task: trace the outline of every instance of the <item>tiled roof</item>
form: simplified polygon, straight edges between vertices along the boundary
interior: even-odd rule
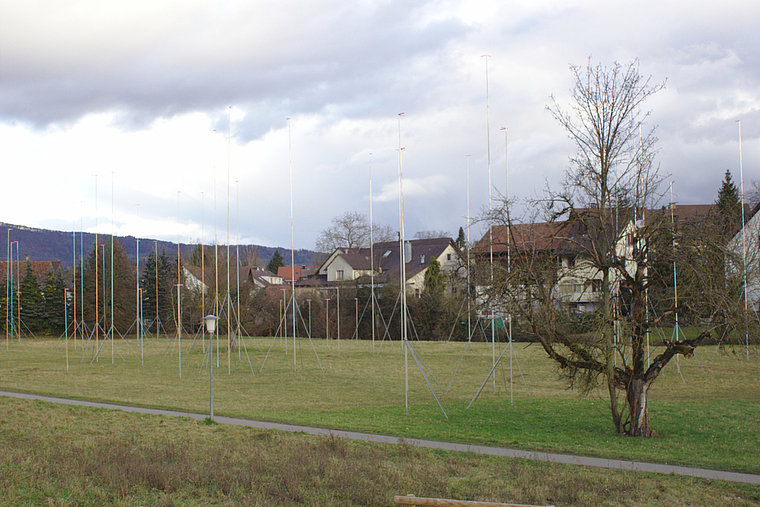
[[[296,280],[315,274],[317,271],[317,266],[306,266],[300,265],[295,267],[289,266],[279,266],[277,276],[284,278],[282,279],[288,281],[292,280],[292,275],[294,275]]]

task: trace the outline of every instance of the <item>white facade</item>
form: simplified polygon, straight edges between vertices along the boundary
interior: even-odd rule
[[[745,225],[727,244],[726,272],[727,276],[739,277],[744,278],[746,269],[746,289],[748,306],[757,310],[760,303],[760,213],[756,206],[753,216],[747,221]]]

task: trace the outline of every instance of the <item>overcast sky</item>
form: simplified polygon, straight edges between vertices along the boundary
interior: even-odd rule
[[[291,246],[290,168],[291,164],[295,248],[311,248],[332,217],[353,210],[370,215],[370,163],[375,221],[398,229],[398,152],[400,111],[406,234],[439,229],[454,235],[466,222],[469,159],[470,215],[478,215],[488,202],[486,72],[487,53],[491,160],[494,195],[506,191],[504,126],[508,128],[509,193],[520,200],[534,197],[548,185],[557,187],[575,149],[546,108],[553,93],[561,104],[569,104],[570,65],[626,63],[638,57],[641,73],[667,86],[647,103],[649,126],[658,126],[660,171],[671,175],[676,201],[684,204],[713,203],[727,168],[739,184],[739,128],[741,124],[745,193],[760,174],[760,2],[579,1],[340,1],[70,0],[65,2],[0,0],[0,159],[3,181],[0,221],[61,230],[95,230],[114,233],[170,240],[214,242],[214,203],[219,242],[227,241],[228,208],[231,240],[273,246]],[[473,240],[484,230],[473,225]]]

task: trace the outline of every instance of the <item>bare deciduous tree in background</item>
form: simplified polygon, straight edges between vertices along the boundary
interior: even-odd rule
[[[332,253],[337,248],[365,248],[370,246],[370,225],[366,215],[356,212],[346,212],[333,218],[331,226],[321,232],[316,242],[316,250],[324,254]],[[391,226],[380,226],[374,223],[373,239],[375,243],[396,240]]]

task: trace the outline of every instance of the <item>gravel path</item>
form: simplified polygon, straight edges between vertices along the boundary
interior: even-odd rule
[[[452,451],[475,453],[601,468],[692,476],[716,480],[760,484],[760,475],[739,473],[661,464],[578,456],[541,452],[535,452],[487,446],[461,444],[415,439],[403,439],[396,437],[277,423],[219,416],[215,416],[215,421],[224,424],[293,432],[300,432],[311,435],[332,436],[354,440],[393,444],[404,442],[414,446]],[[0,391],[0,395],[22,399],[37,400],[54,403],[111,409],[175,417],[188,417],[198,420],[205,420],[209,415],[204,414],[129,406],[6,391]]]

